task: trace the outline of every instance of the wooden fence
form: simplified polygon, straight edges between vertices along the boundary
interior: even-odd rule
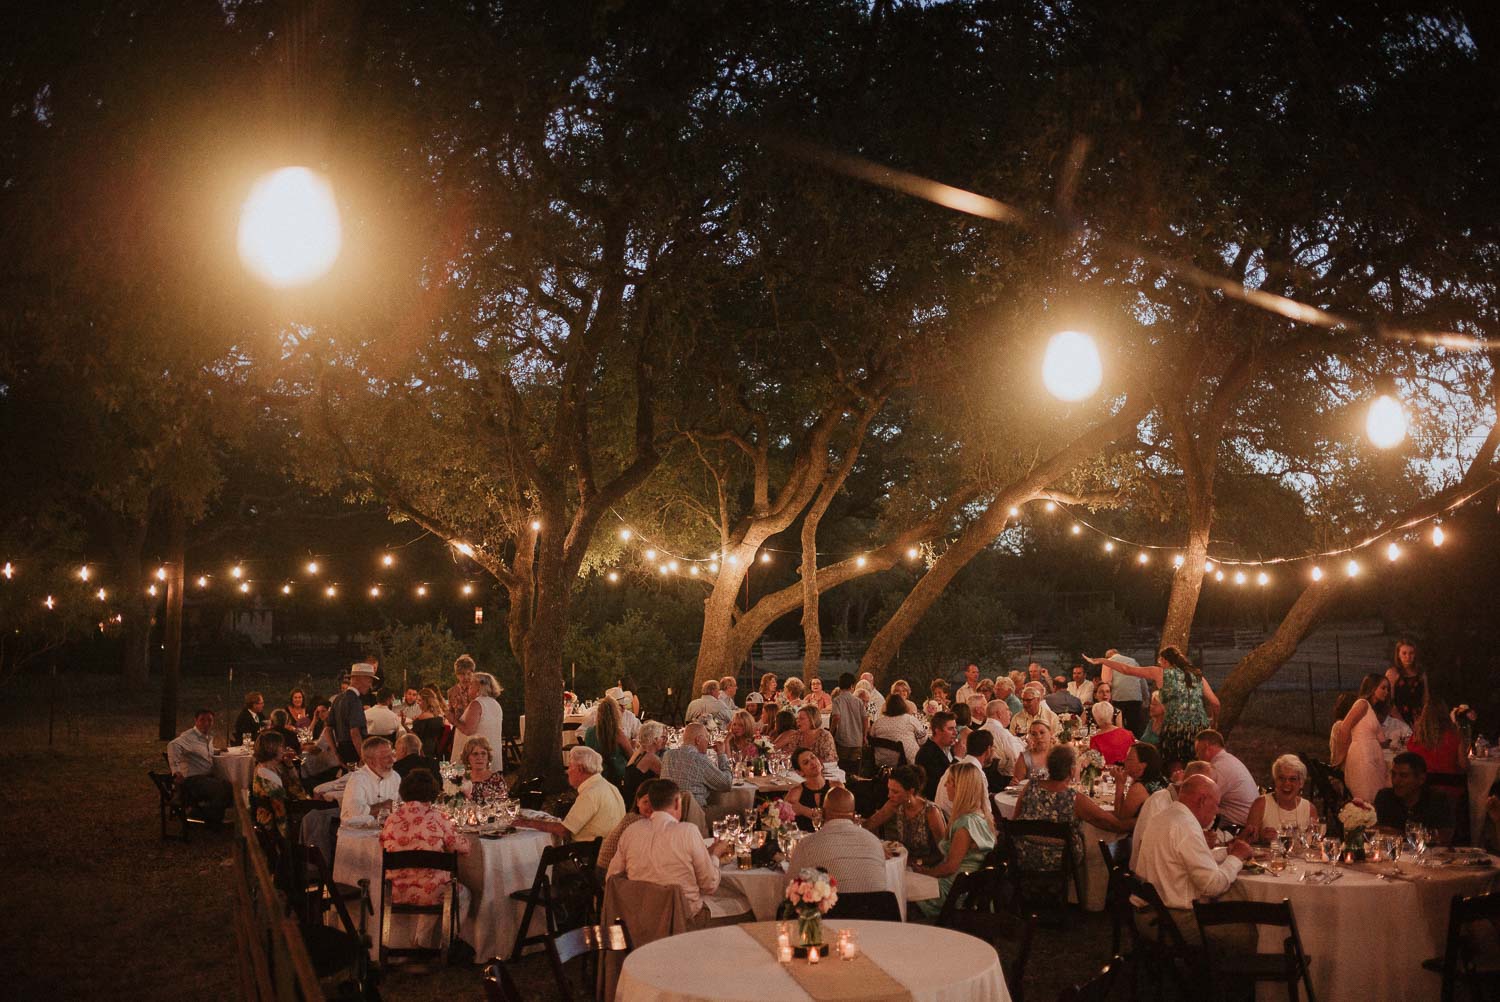
[[[255,835],[247,807],[237,795],[233,877],[234,891],[233,918],[241,999],[252,1002],[320,1002],[325,998],[309,957],[296,921],[287,917],[285,899],[276,889],[265,857]]]

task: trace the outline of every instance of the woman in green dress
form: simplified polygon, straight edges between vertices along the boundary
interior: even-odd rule
[[[608,782],[618,787],[622,786],[628,761],[634,750],[632,743],[622,732],[622,715],[618,702],[606,697],[599,702],[594,725],[585,731],[582,743],[600,754],[604,763],[603,774]]]
[[[918,864],[912,866],[915,872],[939,878],[939,896],[935,899],[920,902],[916,904],[926,916],[934,917],[939,914],[958,874],[978,870],[995,843],[995,832],[988,807],[987,786],[983,773],[971,763],[958,763],[949,768],[944,781],[953,806],[953,819],[938,847],[943,859],[930,866]]]
[[[1196,735],[1202,730],[1211,727],[1218,713],[1219,701],[1200,669],[1190,663],[1176,647],[1168,646],[1161,649],[1156,665],[1141,666],[1109,658],[1085,658],[1090,662],[1108,669],[1146,679],[1159,688],[1164,714],[1160,737],[1160,748],[1167,772],[1192,760]]]

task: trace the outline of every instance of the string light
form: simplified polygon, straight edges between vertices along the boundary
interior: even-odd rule
[[[1053,335],[1049,340],[1044,355],[1042,376],[1045,388],[1057,399],[1067,402],[1080,401],[1092,395],[1102,383],[1102,365],[1098,349],[1093,338],[1083,332],[1068,330]]]
[[[862,555],[856,557],[855,563],[857,567],[862,568],[866,566],[867,562],[867,558]]]
[[[461,591],[463,595],[468,596],[472,595],[474,590],[472,584],[466,582],[462,587]]]
[[[1215,573],[1215,579],[1217,582],[1221,582],[1225,579],[1224,571],[1220,570]]]
[[[1348,577],[1352,578],[1357,576],[1360,572],[1360,566],[1357,561],[1350,559],[1346,565],[1346,573]]]
[[[1182,554],[1178,554],[1173,557],[1173,566],[1180,569],[1185,563],[1185,559]]]
[[[1407,419],[1399,400],[1388,394],[1381,394],[1372,401],[1368,411],[1366,423],[1366,432],[1373,444],[1382,449],[1389,449],[1398,445],[1405,439],[1407,431]]]
[[[1071,533],[1074,535],[1079,535],[1083,532],[1082,526],[1078,523],[1074,523],[1071,528]]]
[[[84,565],[78,570],[78,575],[81,580],[85,582],[89,581],[90,571],[88,565]]]
[[[392,567],[395,562],[395,557],[388,553],[383,555],[381,563],[386,567]]]
[[[668,567],[665,563],[658,565],[658,572],[664,576],[668,574]]]
[[[915,559],[919,556],[919,551],[917,547],[909,547],[906,552],[907,559]]]
[[[655,561],[658,552],[653,548],[645,550],[644,557],[647,561]]]
[[[246,581],[239,584],[239,589],[241,593],[249,593],[251,587],[250,582]]]
[[[13,578],[15,571],[12,563],[7,561],[4,565],[0,572],[8,580]]]
[[[759,559],[762,564],[770,564],[772,559],[769,552],[762,552]]]
[[[1149,556],[1144,550],[1137,555],[1137,562],[1142,565],[1145,565],[1149,563]]]
[[[697,564],[692,564],[689,569],[690,576],[699,576],[699,569]]]
[[[425,598],[428,593],[427,585],[423,584],[417,587],[416,594],[419,598]]]
[[[619,531],[619,536],[622,541],[628,542],[632,537],[632,531],[628,528],[624,528]]]
[[[1048,500],[1044,506],[1044,510],[1049,513],[1055,512],[1057,508],[1056,501]]]
[[[207,588],[208,584],[208,577],[200,575],[197,579],[197,586],[201,589]]]
[[[1104,543],[1103,549],[1104,547],[1105,552],[1113,552],[1115,548],[1115,543],[1111,540],[1109,540]]]
[[[737,555],[731,553],[726,556],[725,561],[729,565],[733,566],[738,564],[738,560]]]
[[[1269,584],[1270,578],[1268,574],[1265,571],[1261,571],[1257,577],[1257,584],[1263,587]]]
[[[714,574],[718,573],[719,567],[718,562],[710,562],[708,566],[709,571]]]
[[[1242,571],[1237,571],[1234,576],[1234,583],[1237,585],[1243,585],[1246,581],[1246,574]]]
[[[165,581],[167,577],[167,572],[165,567],[159,567],[156,572],[156,577],[158,581]]]
[[[48,595],[43,604],[49,610],[54,610],[56,603],[54,598],[52,595]]]
[[[371,598],[379,598],[381,594],[381,588],[377,585],[375,586],[371,586],[369,590],[369,594]]]
[[[1313,581],[1321,581],[1324,575],[1321,567],[1315,565],[1311,571],[1311,576]]]
[[[1204,566],[1205,573],[1212,573],[1216,567],[1212,560],[1206,560]]]
[[[1019,516],[1020,512],[1019,507],[1015,506],[1010,506],[1008,513],[1009,517],[1014,518]]]
[[[541,522],[538,520],[534,520],[530,523],[530,527],[533,532],[539,532],[541,529]]]
[[[335,597],[337,593],[336,585],[329,584],[325,589],[325,596],[329,598]]]
[[[157,586],[153,583],[148,586],[147,591],[148,595],[153,597],[157,595]]]
[[[1442,546],[1445,538],[1444,531],[1440,525],[1435,525],[1431,534],[1431,540],[1433,547]]]
[[[281,590],[282,594],[287,595],[291,595],[292,589],[290,583],[287,583],[282,586]]]
[[[102,588],[97,589],[96,595],[99,600],[102,601],[106,600],[107,594],[106,589]]]
[[[1394,562],[1398,560],[1401,554],[1399,546],[1394,541],[1387,546],[1386,554],[1389,561]]]
[[[317,575],[320,569],[319,564],[315,559],[307,563],[306,568],[306,572],[310,575]]]
[[[238,579],[243,578],[243,570],[240,565],[236,564],[231,569],[230,573],[233,578]]]
[[[619,580],[619,573],[611,570],[606,576],[608,581],[611,583],[617,583]]]
[[[679,563],[675,560],[667,562],[667,566],[670,572],[675,573],[679,571]]]

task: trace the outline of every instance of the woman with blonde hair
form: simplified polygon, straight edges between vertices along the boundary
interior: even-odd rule
[[[468,769],[468,776],[462,791],[471,800],[480,800],[490,796],[502,798],[508,796],[508,787],[501,772],[494,768],[494,750],[485,738],[476,736],[469,739],[465,745],[465,764]]]
[[[585,730],[582,743],[600,754],[603,761],[603,774],[606,780],[618,787],[623,783],[628,762],[634,750],[630,741],[623,732],[621,707],[615,699],[603,699],[598,705],[594,724]]]
[[[475,736],[484,737],[493,749],[503,746],[502,724],[503,712],[498,700],[503,690],[493,675],[482,672],[475,672],[470,676],[469,691],[470,699],[457,723],[450,761],[465,763],[464,745]]]
[[[1308,773],[1305,764],[1295,754],[1283,754],[1274,761],[1271,771],[1273,782],[1272,791],[1261,796],[1251,804],[1243,832],[1248,840],[1262,842],[1274,842],[1282,828],[1290,827],[1306,830],[1318,817],[1315,805],[1301,796]]]
[[[912,867],[916,872],[939,878],[939,898],[917,903],[925,915],[937,916],[958,874],[976,871],[995,844],[995,832],[988,809],[988,787],[982,771],[972,763],[960,762],[949,768],[943,781],[953,806],[953,818],[942,841],[938,847],[942,860],[930,866],[917,864]]]
[[[759,753],[756,743],[756,723],[750,713],[743,709],[735,710],[729,724],[727,754],[745,759],[757,757]]]
[[[642,723],[635,737],[635,750],[624,770],[623,790],[625,802],[633,804],[636,793],[644,783],[660,777],[662,770],[661,754],[668,740],[667,728],[660,721],[650,720]]]

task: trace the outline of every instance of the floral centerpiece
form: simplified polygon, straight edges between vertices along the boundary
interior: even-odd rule
[[[1372,828],[1377,822],[1377,816],[1372,806],[1363,800],[1356,798],[1345,804],[1338,815],[1344,831],[1344,856],[1347,861],[1363,861],[1366,856],[1367,829]]]
[[[798,956],[805,956],[808,947],[824,947],[822,918],[838,900],[836,880],[822,868],[800,870],[787,884],[785,901],[782,906],[782,914],[794,914],[797,920],[797,937],[793,945]]]
[[[1092,790],[1095,783],[1103,773],[1106,765],[1102,754],[1096,749],[1089,749],[1080,756],[1080,778],[1087,789]]]
[[[773,836],[795,826],[796,815],[791,806],[784,799],[776,798],[765,802],[760,809],[759,819],[760,827]]]
[[[1074,732],[1079,720],[1078,715],[1071,713],[1065,713],[1058,716],[1060,724],[1057,740],[1059,744],[1067,744],[1072,742],[1074,738]]]

